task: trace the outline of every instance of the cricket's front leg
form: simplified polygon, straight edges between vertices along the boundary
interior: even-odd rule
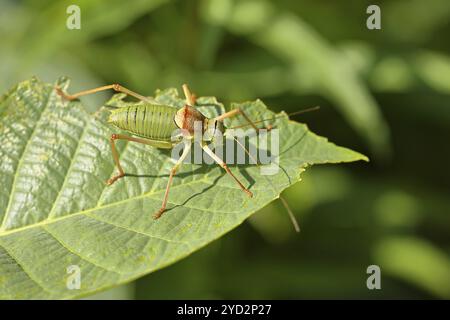
[[[245,192],[247,196],[252,197],[253,197],[253,193],[244,186],[237,177],[233,174],[224,161],[217,156],[206,144],[202,144],[202,149],[220,166],[225,170],[227,174],[231,176],[236,182],[239,186],[243,192]]]
[[[191,148],[192,143],[189,141],[185,141],[184,149],[182,154],[175,164],[173,168],[171,169],[169,179],[166,188],[163,201],[161,207],[153,216],[155,220],[160,218],[163,213],[165,212],[168,199],[169,192],[172,182],[174,176],[184,160],[187,156]]]

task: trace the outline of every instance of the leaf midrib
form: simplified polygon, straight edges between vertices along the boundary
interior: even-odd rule
[[[97,205],[91,208],[66,215],[52,219],[45,219],[36,223],[21,227],[9,230],[1,231],[0,229],[0,238],[6,236],[29,229],[44,226],[77,216],[84,215],[94,211],[112,207],[125,203],[136,200],[152,196],[159,193],[165,191],[165,187],[164,189],[153,190],[134,197],[125,199],[104,205]],[[176,189],[180,187],[200,183],[206,183],[211,177],[205,174],[203,178],[178,185],[171,187],[171,190]],[[127,143],[126,147],[129,145]]]

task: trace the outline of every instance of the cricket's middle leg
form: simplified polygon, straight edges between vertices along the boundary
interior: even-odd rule
[[[159,219],[164,212],[165,211],[168,199],[169,192],[172,182],[174,176],[184,160],[187,156],[191,148],[192,143],[190,142],[185,142],[184,148],[182,154],[175,164],[173,168],[171,169],[169,179],[166,188],[163,201],[161,207],[153,216],[154,220]]]

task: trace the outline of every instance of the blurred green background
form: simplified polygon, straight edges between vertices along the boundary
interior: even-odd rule
[[[368,30],[366,25],[368,1],[298,0],[259,1],[206,0],[202,1],[138,0],[30,1],[0,0],[0,92],[33,75],[52,83],[61,75],[72,77],[71,92],[117,82],[142,94],[152,95],[156,88],[177,87],[186,82],[200,95],[214,95],[226,103],[261,98],[274,110],[291,112],[317,105],[322,107],[320,111],[294,117],[335,143],[366,153],[372,162],[329,166],[316,166],[305,173],[302,181],[283,193],[300,221],[302,232],[296,235],[281,204],[276,202],[256,214],[247,222],[224,237],[182,261],[127,285],[96,295],[91,298],[153,299],[180,298],[279,299],[310,298],[450,298],[450,172],[449,168],[450,106],[450,2],[446,0],[394,0],[376,1],[381,9],[381,30]],[[366,268],[372,264],[380,265],[382,290],[368,290]],[[68,30],[66,7],[78,4],[81,10],[81,30]],[[92,111],[111,95],[104,93],[82,99]]]

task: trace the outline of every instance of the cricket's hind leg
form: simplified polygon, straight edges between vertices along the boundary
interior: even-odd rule
[[[70,95],[63,92],[61,88],[57,87],[55,88],[58,94],[62,97],[67,100],[73,100],[85,95],[87,95],[111,89],[117,92],[125,93],[126,94],[134,97],[142,101],[149,102],[150,100],[144,96],[143,96],[128,89],[118,84],[110,84],[112,85],[108,85],[95,88],[83,91]]]
[[[187,84],[183,84],[182,86],[183,90],[186,100],[187,105],[194,107],[197,98],[195,94],[191,93],[191,92]]]
[[[171,148],[171,143],[167,143],[163,142],[140,138],[130,136],[121,134],[112,134],[110,140],[113,159],[117,168],[119,173],[106,181],[107,186],[112,184],[119,179],[125,176],[125,173],[120,163],[119,155],[116,148],[115,141],[118,140],[123,140],[135,142],[152,146],[160,148],[167,149]]]
[[[116,140],[121,139],[120,135],[116,134],[112,134],[110,140],[111,147],[113,158],[115,165],[119,172],[119,173],[106,181],[106,185],[111,185],[116,181],[121,178],[125,176],[125,173],[120,163],[119,155],[116,148],[115,143]]]

